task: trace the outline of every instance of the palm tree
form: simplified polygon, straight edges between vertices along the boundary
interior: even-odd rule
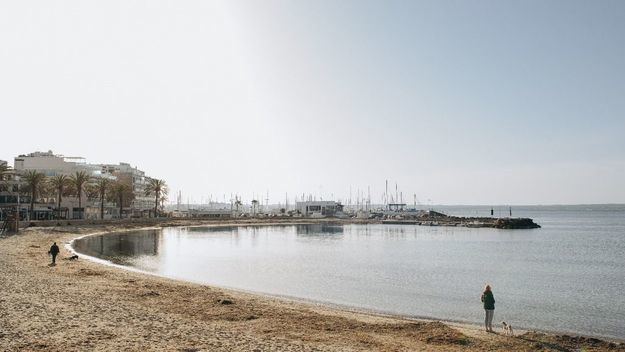
[[[119,207],[119,216],[121,219],[122,215],[124,202],[129,203],[134,196],[130,182],[120,179],[113,184],[111,188],[111,192],[110,197],[116,201]]]
[[[237,198],[236,199],[234,204],[236,208],[236,214],[240,213],[239,212],[239,208],[242,204],[241,200]]]
[[[5,178],[9,175],[10,171],[11,170],[9,166],[5,164],[0,164],[0,191],[5,190],[3,189],[9,190],[9,185],[4,183]]]
[[[257,202],[259,201],[254,199],[253,201],[252,199],[253,215],[254,217],[256,214],[256,208],[259,202]]]
[[[161,197],[167,194],[167,186],[164,180],[154,179],[149,179],[148,183],[145,189],[145,195],[148,196],[152,194],[156,195],[155,196],[155,202],[154,213],[155,217],[158,217],[158,211],[159,201]]]
[[[75,188],[77,194],[79,205],[80,213],[80,220],[83,216],[82,203],[82,196],[84,188],[86,184],[90,178],[86,171],[77,171],[74,175],[70,176],[71,182]]]
[[[3,163],[4,164],[0,164],[0,181],[4,180],[5,174],[8,174],[10,167],[7,165]]]
[[[69,184],[70,180],[68,176],[64,175],[55,175],[57,176],[53,176],[50,180],[50,184],[53,189],[57,192],[58,200],[57,199],[58,204],[57,209],[59,217],[60,217],[60,213],[62,197],[66,188]]]
[[[100,201],[100,219],[103,219],[104,209],[104,202],[111,185],[111,181],[109,179],[103,178],[99,178],[93,187],[94,192],[98,194]]]
[[[28,189],[30,193],[30,217],[33,218],[34,216],[34,203],[37,196],[42,187],[45,185],[45,175],[35,170],[30,170],[25,174],[25,178]]]

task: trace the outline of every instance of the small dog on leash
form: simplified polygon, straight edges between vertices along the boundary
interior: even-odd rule
[[[505,336],[514,336],[514,334],[512,326],[504,321],[502,321],[503,331]]]

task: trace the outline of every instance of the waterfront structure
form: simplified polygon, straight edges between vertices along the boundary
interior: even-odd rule
[[[27,203],[31,199],[27,196],[18,198],[20,178],[18,174],[16,174],[14,170],[10,169],[7,162],[3,160],[0,160],[0,166],[3,170],[2,174],[0,174],[0,221],[4,221],[11,213],[14,213],[17,208],[20,208],[20,213],[25,216],[27,211],[26,207],[18,206],[20,200]]]
[[[194,218],[220,219],[228,219],[233,217],[233,210],[223,209],[211,209],[207,210],[195,209],[191,209],[187,211],[187,217]]]
[[[17,172],[21,172],[33,170],[42,173],[48,177],[62,175],[71,175],[84,170],[89,177],[97,177],[101,174],[99,165],[91,164],[87,164],[85,158],[79,157],[66,157],[62,155],[56,155],[51,151],[46,152],[35,152],[19,156],[14,158],[14,168]]]
[[[67,157],[55,154],[50,150],[46,152],[37,151],[32,153],[20,155],[14,158],[14,170],[16,174],[22,175],[30,171],[35,171],[41,173],[47,177],[53,177],[62,175],[69,176],[74,175],[78,172],[83,172],[90,178],[100,176],[100,168],[96,165],[87,164],[85,158],[79,157]],[[77,196],[70,196],[64,197],[60,209],[55,203],[56,195],[53,191],[50,195],[40,194],[35,201],[34,206],[30,215],[34,219],[39,220],[54,219],[56,211],[56,217],[67,218],[80,218],[82,213],[86,213],[89,208],[86,192],[82,192],[80,202]],[[24,201],[24,197],[22,195],[19,200]]]
[[[140,170],[136,167],[132,167],[129,163],[121,162],[118,164],[100,164],[102,174],[117,178],[126,179],[130,181],[134,195],[134,198],[131,202],[127,210],[132,217],[142,217],[149,216],[151,210],[153,210],[155,205],[155,199],[151,196],[146,196],[146,186],[148,185],[150,178],[146,176],[144,171]]]
[[[37,151],[32,153],[20,155],[14,158],[14,169],[17,174],[24,174],[30,171],[35,171],[41,173],[47,177],[63,176],[72,176],[79,172],[83,172],[90,178],[102,177],[100,165],[94,164],[88,164],[85,158],[79,157],[66,157],[62,155],[55,154],[50,150],[46,152]],[[55,204],[56,194],[53,192],[47,196],[42,194],[35,201],[32,217],[37,220],[51,219],[55,217],[60,218],[77,219],[83,217],[90,217],[95,218],[95,214],[99,214],[99,206],[90,203],[88,198],[86,192],[81,192],[81,198],[79,202],[77,195],[67,196],[63,197],[60,208]],[[112,217],[115,207],[111,204],[107,204],[107,211],[108,217]],[[23,195],[19,198],[23,202]]]
[[[111,164],[93,164],[87,163],[84,157],[67,157],[53,153],[52,151],[42,152],[37,151],[32,153],[20,155],[14,158],[13,182],[12,189],[18,184],[20,175],[30,171],[36,171],[43,174],[47,177],[52,177],[62,175],[69,176],[74,175],[78,172],[85,172],[91,180],[105,178],[115,181],[121,179],[129,181],[134,198],[126,207],[122,207],[123,214],[120,214],[120,208],[110,201],[104,203],[104,218],[122,217],[129,216],[135,217],[148,216],[155,206],[155,201],[153,197],[145,195],[145,188],[150,178],[141,170],[127,163]],[[100,200],[88,199],[87,192],[83,192],[80,202],[76,196],[63,196],[60,209],[55,203],[56,195],[51,193],[49,197],[43,196],[37,198],[33,212],[34,219],[44,219],[53,218],[55,210],[58,217],[61,213],[70,219],[79,218],[82,211],[85,218],[100,219]],[[0,188],[0,207],[6,208],[10,207],[14,209],[17,205],[17,190],[9,192]],[[30,200],[27,195],[23,194],[18,198],[23,209]],[[3,180],[3,184],[10,183]],[[79,209],[79,204],[84,205]]]
[[[405,210],[406,204],[404,203],[388,203],[387,206],[387,210],[390,211],[402,212]]]
[[[305,201],[301,202],[296,202],[296,209],[304,216],[316,217],[335,216],[343,211],[343,206],[340,202],[330,201]]]

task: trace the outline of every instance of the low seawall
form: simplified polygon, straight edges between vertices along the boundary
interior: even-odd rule
[[[506,229],[526,229],[541,228],[531,218],[500,218],[466,217],[449,216],[441,214],[433,216],[427,216],[409,219],[390,219],[386,220],[374,219],[344,218],[320,218],[316,219],[308,218],[279,217],[269,218],[246,218],[212,219],[199,218],[195,219],[183,218],[147,218],[113,219],[100,220],[94,219],[48,220],[20,221],[20,228],[37,227],[80,226],[95,226],[99,225],[120,226],[128,225],[135,226],[172,226],[223,223],[243,224],[248,223],[336,223],[350,224],[354,223],[363,224],[374,224],[379,223],[430,226],[445,226],[478,227]]]
[[[483,228],[514,229],[531,229],[542,227],[529,218],[484,218],[445,216],[440,217],[426,217],[419,219],[400,220],[396,219],[388,220],[382,220],[382,223],[387,224],[422,225],[420,226],[453,226],[460,227]]]

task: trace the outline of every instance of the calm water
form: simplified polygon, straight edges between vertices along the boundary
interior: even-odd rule
[[[84,238],[74,245],[80,252],[169,277],[272,294],[291,296],[417,317],[430,317],[478,323],[482,321],[483,313],[479,299],[483,284],[492,283],[497,303],[495,321],[506,320],[519,327],[586,334],[625,339],[625,206],[513,207],[513,215],[533,217],[544,228],[532,230],[509,230],[426,227],[407,225],[316,225],[209,228],[170,228]],[[438,207],[447,213],[463,215],[486,215],[491,207]]]

